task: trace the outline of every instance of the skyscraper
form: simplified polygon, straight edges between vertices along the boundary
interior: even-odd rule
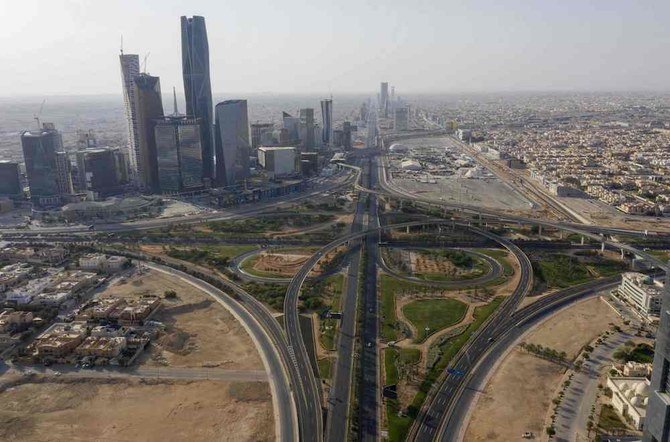
[[[93,148],[83,149],[76,152],[77,168],[79,176],[79,180],[82,190],[93,192],[98,195],[104,197],[122,192],[126,176],[123,163],[125,160],[118,148],[113,148],[103,147],[101,148]]]
[[[380,112],[384,118],[388,118],[389,104],[389,91],[387,82],[381,82],[380,103]]]
[[[345,150],[351,150],[353,146],[352,133],[352,126],[350,121],[344,121],[342,128],[342,145]]]
[[[69,172],[67,155],[62,150],[62,136],[55,128],[53,124],[44,123],[42,128],[36,131],[26,131],[21,134],[21,141],[32,202],[41,206],[61,204],[61,195],[73,193],[72,184]]]
[[[159,191],[158,178],[158,170],[154,127],[157,120],[164,116],[159,78],[144,73],[135,77],[134,84],[136,109],[135,110],[138,143],[137,170],[140,186],[147,191],[155,192]]]
[[[408,130],[409,126],[409,109],[405,106],[401,107],[394,108],[394,130],[397,132],[404,131]]]
[[[310,108],[303,108],[305,109],[300,109],[299,113],[301,122],[301,129],[304,129],[302,139],[302,145],[305,150],[309,150],[313,149],[315,145],[314,132],[314,109]]]
[[[186,101],[186,114],[191,117],[200,120],[201,142],[204,178],[211,180],[216,175],[225,173],[223,166],[216,165],[216,172],[214,168],[214,149],[212,135],[213,113],[213,105],[210,78],[208,41],[204,17],[196,16],[189,18],[181,16],[182,63],[185,97]],[[223,156],[222,152],[216,151],[216,157]]]
[[[123,54],[122,51],[120,55],[121,75],[124,104],[128,133],[128,143],[127,148],[130,167],[133,175],[137,175],[139,151],[138,150],[138,141],[135,108],[135,100],[134,79],[139,73],[139,58],[137,54]]]
[[[332,138],[333,129],[332,125],[333,117],[333,106],[332,99],[325,99],[321,101],[321,106],[323,126],[322,136],[322,140],[325,145],[330,145],[332,142],[333,136]]]
[[[19,172],[19,164],[16,162],[5,160],[0,160],[0,196],[16,198],[20,197],[23,193],[20,181]]]
[[[161,192],[178,192],[201,189],[204,185],[203,178],[203,166],[200,133],[201,126],[199,121],[178,113],[176,96],[175,92],[174,101],[174,110],[173,114],[156,123],[155,130],[157,145],[158,177]]]
[[[670,277],[666,277],[665,292],[661,309],[660,324],[656,336],[656,342],[649,396],[644,426],[645,428],[643,442],[670,442]]]
[[[222,169],[223,179],[218,178],[219,184],[232,185],[249,176],[250,139],[247,106],[247,100],[227,100],[216,105],[215,112],[215,142],[217,152],[221,152],[221,156],[217,156],[217,171]]]

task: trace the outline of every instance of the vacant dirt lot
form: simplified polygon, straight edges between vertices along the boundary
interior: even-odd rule
[[[273,415],[268,383],[237,383],[209,381],[160,383],[134,380],[105,380],[89,382],[29,383],[19,385],[0,393],[0,439],[10,441],[103,441],[170,441],[179,440],[202,441],[268,441],[274,439]]]
[[[113,294],[117,296],[137,296],[143,293],[163,295],[166,290],[173,290],[178,294],[175,300],[164,299],[162,307],[152,319],[165,323],[166,329],[140,360],[141,364],[156,365],[167,365],[175,367],[189,367],[216,366],[233,369],[263,369],[263,364],[253,342],[242,326],[227,310],[204,293],[179,279],[150,269],[142,274],[136,274],[126,280],[110,286],[102,295]]]
[[[253,267],[256,270],[274,273],[281,276],[293,276],[311,256],[308,252],[301,253],[297,252],[284,253],[272,252],[262,252],[255,261]]]
[[[475,406],[465,437],[466,441],[502,441],[519,440],[520,435],[526,431],[531,431],[538,436],[544,437],[543,422],[565,368],[515,349],[508,354],[489,381]],[[567,353],[572,358],[580,349],[608,327],[609,322],[615,322],[617,318],[613,311],[600,299],[596,298],[575,305],[559,313],[539,326],[524,341],[544,345]]]

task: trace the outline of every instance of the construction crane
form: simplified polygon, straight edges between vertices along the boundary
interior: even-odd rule
[[[40,130],[41,128],[41,126],[39,118],[40,117],[43,110],[43,108],[46,102],[46,99],[44,99],[41,104],[41,105],[37,114],[34,114],[34,119],[37,123],[37,129]]]

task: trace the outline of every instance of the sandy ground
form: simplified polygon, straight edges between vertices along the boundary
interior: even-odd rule
[[[262,252],[254,262],[253,267],[256,270],[274,273],[281,276],[293,276],[311,256],[308,252],[302,253],[294,252],[290,253]]]
[[[465,435],[465,441],[504,441],[519,440],[522,433],[530,430],[537,436],[544,435],[544,420],[554,394],[564,372],[563,367],[522,352],[517,348],[509,353],[488,382],[475,407]],[[525,341],[551,347],[559,351],[566,351],[571,358],[585,345],[607,328],[609,323],[617,320],[615,313],[600,299],[597,298],[581,302],[559,313],[543,323],[526,337]]]
[[[158,383],[134,380],[96,381],[61,383],[28,383],[16,386],[0,393],[0,439],[7,441],[174,441],[179,440],[202,441],[268,441],[274,439],[274,423],[268,383],[238,383],[207,381]]]
[[[226,309],[192,286],[168,275],[152,271],[146,271],[141,275],[136,275],[130,278],[124,283],[112,285],[103,294],[112,293],[118,296],[136,296],[143,293],[163,294],[165,290],[171,289],[177,293],[178,300],[163,300],[163,306],[152,319],[162,322],[167,326],[165,331],[140,359],[140,364],[155,365],[167,365],[175,367],[189,367],[216,366],[229,369],[263,369],[263,364],[253,342],[242,326]]]

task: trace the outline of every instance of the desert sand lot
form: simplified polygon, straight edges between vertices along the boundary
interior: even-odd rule
[[[0,393],[0,439],[7,441],[173,441],[179,440],[200,441],[268,441],[274,439],[273,414],[268,383],[253,383],[204,381],[162,382],[161,381],[109,380],[32,383],[21,384]]]
[[[111,285],[102,295],[113,293],[117,296],[137,296],[144,293],[162,295],[167,290],[174,290],[177,294],[177,300],[164,299],[162,307],[152,319],[166,324],[166,329],[140,359],[140,364],[155,365],[168,365],[174,367],[218,367],[230,369],[263,369],[263,364],[253,342],[242,326],[226,309],[204,293],[187,283],[175,277],[152,270],[146,270],[141,274],[135,274],[126,281]]]
[[[465,436],[465,441],[504,441],[519,440],[522,433],[531,430],[541,441],[544,436],[544,420],[564,371],[563,367],[523,352],[516,348],[508,354],[490,379],[474,408]],[[574,357],[581,348],[595,338],[613,322],[617,323],[618,318],[611,308],[597,297],[577,304],[559,313],[543,323],[525,338],[526,342],[538,344],[566,352],[570,358]]]

